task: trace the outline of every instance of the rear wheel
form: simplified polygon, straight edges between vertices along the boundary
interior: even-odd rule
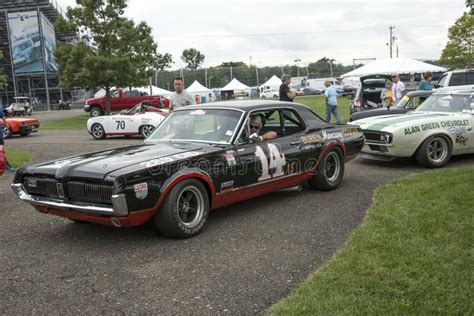
[[[318,168],[317,172],[309,181],[310,185],[315,189],[319,190],[328,191],[336,189],[341,183],[343,178],[345,165],[342,150],[338,147],[334,146],[326,153],[320,162]]]
[[[443,166],[450,160],[451,154],[451,143],[446,136],[440,135],[433,135],[424,141],[418,149],[415,154],[416,159],[419,164],[425,167],[432,168],[438,168]]]
[[[160,208],[155,215],[154,219],[154,223],[160,233],[164,236],[172,238],[189,238],[199,233],[207,221],[209,210],[209,198],[206,190],[204,186],[199,180],[193,179],[188,179],[177,184],[168,194]]]
[[[91,132],[93,137],[98,140],[103,139],[106,137],[106,134],[104,129],[102,125],[98,123],[94,123],[91,128]]]
[[[101,108],[97,106],[95,106],[90,109],[90,115],[91,117],[95,117],[103,115],[103,112]]]
[[[2,125],[2,131],[4,140],[5,139],[12,137],[12,133],[8,126],[6,125]]]
[[[145,125],[141,127],[139,132],[142,137],[146,138],[150,136],[153,132],[155,128],[153,125]]]

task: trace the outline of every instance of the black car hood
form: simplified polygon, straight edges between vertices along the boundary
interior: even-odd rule
[[[186,159],[178,154],[193,152],[193,156],[197,156],[203,153],[218,150],[220,149],[206,144],[190,143],[170,143],[164,142],[155,144],[145,144],[123,147],[75,156],[27,167],[23,172],[27,174],[35,174],[40,175],[53,176],[58,179],[74,178],[103,179],[110,173],[125,168],[132,166],[137,166],[137,169],[146,167],[142,166],[148,161],[170,156],[177,157],[173,160]]]

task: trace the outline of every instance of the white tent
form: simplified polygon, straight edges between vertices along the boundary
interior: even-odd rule
[[[249,90],[250,88],[250,87],[242,83],[235,78],[233,78],[225,87],[221,88],[221,91],[227,91],[231,90],[235,91]]]
[[[199,93],[203,92],[205,93],[209,93],[211,90],[204,86],[196,80],[186,89],[187,92],[192,94],[195,93],[199,94]]]
[[[341,77],[358,77],[366,75],[377,74],[390,74],[395,72],[400,74],[409,73],[423,73],[428,71],[435,72],[444,72],[447,70],[445,68],[418,61],[413,59],[400,57],[398,58],[378,59],[352,71],[348,73],[342,75]]]
[[[281,79],[279,78],[275,75],[272,76],[272,77],[263,84],[259,87],[261,88],[266,89],[278,90],[282,83]]]

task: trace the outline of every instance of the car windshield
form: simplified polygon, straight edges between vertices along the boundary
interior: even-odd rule
[[[157,128],[153,134],[146,141],[175,140],[180,140],[204,142],[228,144],[232,141],[233,136],[237,133],[238,124],[243,114],[241,111],[228,109],[201,109],[193,105],[190,109],[176,111],[171,113]]]
[[[403,109],[405,108],[407,104],[410,100],[411,98],[409,96],[405,95],[396,105],[396,107]]]
[[[474,102],[474,94],[470,93],[462,93],[456,94],[435,94],[426,99],[417,109],[416,111],[424,111],[447,112],[460,112],[466,109],[470,109],[471,102]]]

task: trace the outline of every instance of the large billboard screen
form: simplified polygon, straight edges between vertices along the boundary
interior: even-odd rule
[[[41,15],[41,21],[43,40],[44,54],[46,71],[57,71],[58,67],[54,58],[54,51],[56,47],[56,43],[55,32],[53,24],[48,20],[46,18],[42,13]]]
[[[38,20],[38,11],[28,11],[26,12],[8,13],[8,22],[10,33],[10,40],[13,63],[16,74],[36,72],[40,72],[43,71],[43,66],[40,34]]]

